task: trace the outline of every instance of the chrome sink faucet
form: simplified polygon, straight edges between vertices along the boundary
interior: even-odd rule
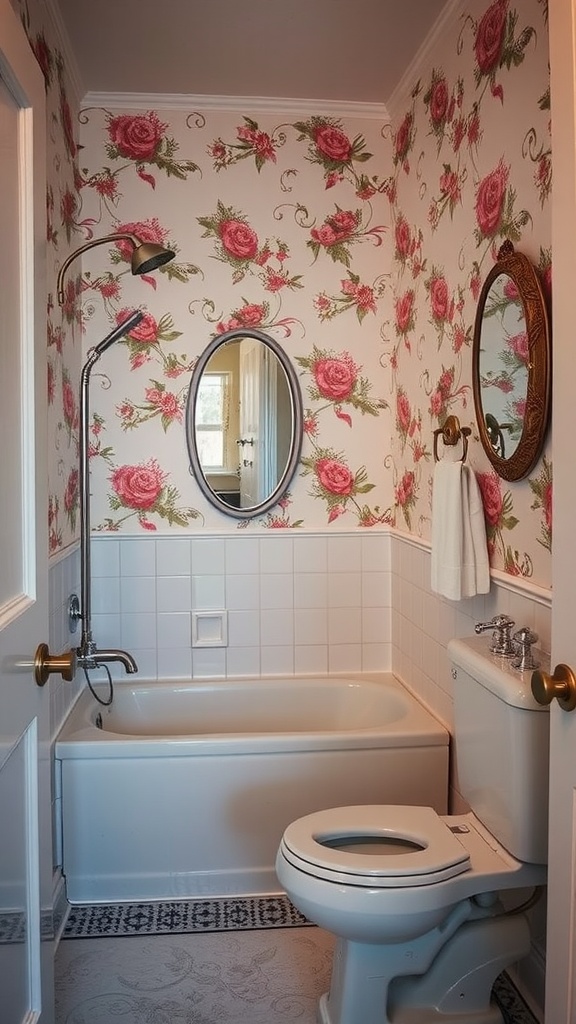
[[[514,658],[517,654],[517,648],[511,635],[511,631],[515,624],[513,620],[505,614],[501,614],[494,617],[489,621],[476,624],[475,629],[476,634],[480,634],[488,630],[492,630],[493,634],[490,646],[490,651],[495,654],[507,658]]]

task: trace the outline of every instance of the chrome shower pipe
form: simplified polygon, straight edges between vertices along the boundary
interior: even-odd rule
[[[132,313],[107,335],[100,343],[89,351],[87,359],[81,371],[80,386],[79,482],[80,544],[80,571],[81,595],[79,617],[82,622],[82,632],[80,645],[77,650],[79,666],[89,668],[96,668],[101,662],[120,661],[128,673],[137,672],[137,666],[132,656],[121,650],[99,650],[92,638],[91,619],[91,551],[89,443],[89,422],[90,414],[89,391],[90,377],[93,366],[110,346],[125,335],[143,319],[144,313],[138,310]]]

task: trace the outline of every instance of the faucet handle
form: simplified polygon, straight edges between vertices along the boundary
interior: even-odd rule
[[[508,626],[511,628],[515,623],[508,615],[504,614],[495,615],[490,621],[477,623],[475,627],[475,632],[479,634],[489,629],[495,630],[504,628]]]
[[[475,625],[475,632],[479,634],[489,629],[493,629],[493,635],[490,647],[491,652],[502,657],[514,657],[517,652],[511,636],[511,631],[515,623],[507,614],[499,614],[487,622],[482,622]]]
[[[513,668],[519,669],[521,671],[539,669],[539,663],[534,657],[532,651],[532,645],[538,641],[538,635],[530,630],[528,626],[523,626],[514,634],[513,639],[517,646],[516,656],[511,664]]]

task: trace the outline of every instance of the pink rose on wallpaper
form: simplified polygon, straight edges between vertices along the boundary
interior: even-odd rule
[[[405,437],[410,433],[413,433],[417,422],[413,419],[409,400],[406,394],[401,388],[397,392],[396,405],[397,426],[401,434]]]
[[[60,204],[60,216],[67,233],[67,238],[70,239],[72,230],[74,226],[78,208],[78,194],[73,192],[67,187],[61,195]]]
[[[258,253],[258,239],[256,233],[246,224],[239,220],[232,219],[221,221],[218,230],[220,239],[224,248],[234,259],[247,260],[253,260]]]
[[[64,494],[64,509],[68,515],[72,514],[78,505],[79,496],[78,492],[79,474],[78,469],[71,469]]]
[[[553,491],[551,482],[547,482],[545,485],[543,495],[543,509],[546,528],[551,531],[552,523],[552,501]]]
[[[526,398],[522,398],[512,402],[512,408],[514,416],[518,419],[523,420],[526,414]]]
[[[442,392],[438,387],[431,393],[430,404],[430,412],[433,417],[438,418],[444,409],[445,405],[445,398]]]
[[[501,226],[509,175],[509,169],[501,159],[497,168],[481,180],[477,187],[475,208],[478,226],[482,235],[488,238],[493,237]]]
[[[478,268],[476,263],[474,270],[470,279],[470,288],[473,297],[476,302],[479,296],[482,285],[482,283]]]
[[[353,392],[357,379],[358,369],[352,359],[333,359],[325,358],[313,363],[312,368],[318,390],[322,396],[334,401],[342,401],[348,399]]]
[[[316,258],[322,246],[335,261],[339,260],[348,264],[348,256],[347,251],[341,249],[344,243],[354,240],[360,219],[360,213],[349,210],[342,210],[337,207],[336,212],[328,216],[319,228],[312,228],[310,232],[311,237],[307,244],[312,250]],[[374,229],[375,233],[381,229]]]
[[[269,135],[261,130],[255,129],[249,126],[239,126],[237,129],[237,136],[240,140],[249,144],[253,150],[256,156],[263,160],[270,160],[276,163],[276,156],[273,144]]]
[[[467,136],[470,146],[477,146],[480,141],[481,135],[480,121],[477,109],[476,107],[469,117],[467,128]]]
[[[412,112],[408,112],[397,131],[394,141],[394,158],[395,162],[403,162],[408,154],[412,140],[413,116]]]
[[[311,235],[314,240],[324,247],[328,247],[333,245],[340,241],[341,239],[331,224],[325,222],[320,228],[311,230]]]
[[[453,387],[455,374],[454,368],[453,367],[449,369],[443,369],[438,382],[438,386],[442,393],[447,397],[449,396]]]
[[[121,504],[126,507],[138,510],[147,511],[153,509],[161,494],[166,477],[155,459],[150,459],[147,463],[136,466],[125,465],[115,469],[109,478],[113,488]]]
[[[353,492],[354,486],[354,476],[345,464],[334,459],[324,458],[317,461],[315,465],[316,472],[320,485],[327,491],[333,494],[347,496]]]
[[[127,337],[135,341],[147,344],[152,344],[158,342],[158,324],[154,317],[149,313],[145,313],[142,320],[133,328],[129,332]],[[130,313],[129,309],[124,309],[116,314],[116,320],[118,324],[128,317]]]
[[[265,308],[263,304],[247,304],[238,312],[238,316],[241,322],[244,326],[256,326],[262,322],[265,314]]]
[[[450,168],[449,165],[445,165],[445,171],[440,177],[439,183],[442,196],[448,200],[451,211],[461,198],[461,191],[459,178],[457,173]]]
[[[411,254],[412,246],[412,240],[410,228],[407,221],[404,217],[400,217],[397,222],[395,230],[395,242],[397,259],[404,260]]]
[[[403,510],[407,510],[415,501],[415,475],[413,470],[406,470],[395,490],[395,494],[396,502]]]
[[[430,283],[430,300],[433,318],[438,321],[448,321],[452,319],[454,312],[454,303],[450,299],[447,282],[444,277],[434,277]]]
[[[477,479],[481,493],[484,509],[485,517],[488,525],[494,528],[498,526],[503,512],[503,499],[500,484],[500,479],[495,472],[482,472],[476,474]]]
[[[478,67],[481,73],[488,75],[495,70],[499,63],[504,43],[506,19],[508,6],[508,0],[495,0],[487,10],[478,25],[474,47],[474,51]]]
[[[180,403],[178,396],[161,388],[147,388],[145,391],[145,398],[148,403],[158,409],[165,420],[182,422],[182,413]]]
[[[520,293],[516,284],[512,278],[508,277],[505,284],[503,289],[503,293],[506,299],[510,302],[518,302],[520,297]]]
[[[401,335],[405,334],[413,326],[413,311],[415,294],[413,290],[408,290],[403,295],[396,299],[395,304],[396,326],[397,333]]]
[[[529,359],[529,347],[528,336],[526,332],[521,332],[508,338],[508,345],[514,354],[522,363],[527,364]]]
[[[78,416],[75,393],[72,387],[69,379],[65,377],[62,383],[62,395],[64,420],[68,430],[72,430],[78,426]]]
[[[335,231],[339,240],[349,237],[355,230],[358,224],[358,218],[355,212],[351,211],[338,210],[330,219],[331,225]]]
[[[317,126],[312,132],[312,136],[317,147],[321,154],[338,163],[345,163],[350,160],[352,152],[352,146],[350,141],[343,131],[337,127],[325,123]]]
[[[357,306],[357,310],[360,320],[368,312],[376,313],[376,304],[374,290],[371,286],[359,283],[355,276],[351,275],[349,279],[341,281],[341,289],[342,295],[348,297]]]
[[[152,161],[156,157],[168,125],[161,123],[154,111],[143,115],[120,115],[109,119],[107,127],[111,142],[121,156],[141,162]]]
[[[444,77],[440,77],[435,80],[431,88],[429,106],[430,116],[433,123],[436,127],[446,120],[449,107],[449,94],[447,84]]]

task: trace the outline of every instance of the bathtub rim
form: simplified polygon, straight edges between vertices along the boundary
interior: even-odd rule
[[[117,684],[132,687],[154,685],[178,688],[191,685],[201,687],[244,687],[248,684],[277,686],[287,682],[304,689],[307,684],[328,686],[344,682],[384,685],[401,692],[408,702],[409,710],[405,717],[377,728],[348,730],[254,733],[218,733],[197,735],[138,735],[100,730],[92,720],[98,710],[98,705],[88,688],[84,688],[54,742],[55,756],[58,760],[115,757],[204,756],[251,752],[258,753],[312,750],[336,750],[412,746],[449,746],[450,732],[401,680],[391,672],[346,672],[315,675],[207,678],[158,680],[153,678]]]

